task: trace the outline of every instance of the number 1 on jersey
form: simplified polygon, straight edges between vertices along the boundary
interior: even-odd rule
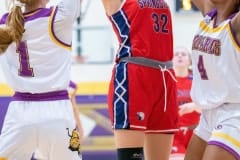
[[[30,67],[29,58],[28,50],[27,45],[27,43],[25,42],[20,42],[18,48],[17,47],[17,52],[19,55],[20,68],[19,71],[19,76],[28,77],[34,77],[33,68]]]

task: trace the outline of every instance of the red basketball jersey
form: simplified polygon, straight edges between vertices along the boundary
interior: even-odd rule
[[[177,77],[177,98],[178,106],[183,105],[181,104],[192,102],[190,95],[190,91],[192,83],[192,76],[190,75],[186,77]],[[191,129],[186,132],[186,133],[182,131],[179,131],[175,133],[172,150],[172,153],[185,153],[191,137],[193,133],[193,130]],[[179,127],[193,127],[193,126],[198,124],[200,116],[200,114],[194,111],[194,112],[186,114],[183,115],[179,117]]]
[[[156,0],[152,1],[146,0],[127,0],[124,4],[120,11],[110,17],[120,44],[119,52],[117,56],[117,60],[120,58],[128,56],[135,57],[142,57],[149,58],[161,61],[165,61],[172,60],[173,54],[173,49],[172,23],[172,19],[169,7],[167,3],[163,0]]]
[[[179,106],[185,103],[193,102],[192,101],[190,95],[190,91],[192,83],[192,77],[190,76],[186,76],[188,77],[177,77],[177,98],[178,104]],[[194,111],[194,112],[186,114],[185,114],[179,118],[179,126],[189,126],[198,124],[200,116],[200,114],[199,113]]]

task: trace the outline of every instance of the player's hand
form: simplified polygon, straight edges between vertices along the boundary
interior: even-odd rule
[[[200,108],[193,103],[192,102],[190,103],[186,103],[182,105],[179,106],[179,115],[181,116],[185,114],[192,113],[194,111],[200,112]]]

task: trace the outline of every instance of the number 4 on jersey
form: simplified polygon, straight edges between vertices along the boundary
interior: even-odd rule
[[[198,70],[200,74],[201,78],[201,79],[206,80],[208,80],[208,78],[206,70],[204,66],[203,60],[203,56],[201,54],[198,59],[198,63],[197,67],[198,65]]]

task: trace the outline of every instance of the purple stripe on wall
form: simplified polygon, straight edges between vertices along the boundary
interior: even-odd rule
[[[83,151],[82,154],[82,158],[88,160],[117,160],[117,154],[115,150],[110,150],[112,151]],[[34,153],[31,159],[32,160],[37,160],[33,157],[34,155]]]
[[[86,104],[91,103],[107,103],[107,95],[77,95],[76,98],[77,103],[81,104],[82,103],[88,103]]]
[[[83,151],[82,154],[82,158],[88,160],[117,160],[117,156],[116,151]],[[33,158],[35,157],[32,157],[31,160],[37,160]]]
[[[95,127],[92,131],[89,136],[112,136],[113,134],[113,132],[111,132],[102,127],[98,125],[98,126]]]
[[[106,117],[107,119],[109,117],[109,113],[108,110],[104,109],[96,109],[96,111],[100,113]],[[107,107],[106,106],[106,108],[107,108]]]
[[[90,160],[117,160],[117,155],[115,150],[111,151],[86,151],[82,153],[83,159]]]

